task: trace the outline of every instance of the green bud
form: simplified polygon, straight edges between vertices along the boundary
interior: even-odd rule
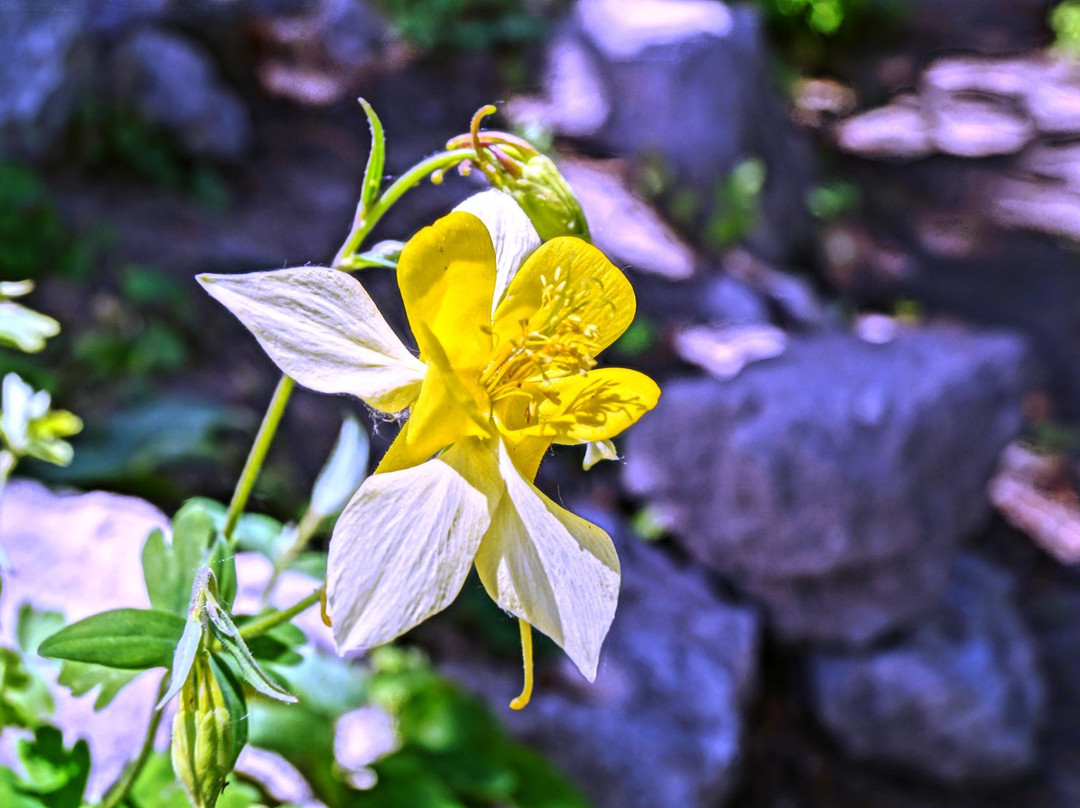
[[[173,722],[171,752],[173,768],[194,808],[213,808],[235,763],[235,741],[232,716],[208,654],[204,652],[199,654],[181,691],[177,713]]]
[[[545,241],[560,236],[574,236],[591,242],[588,225],[579,201],[553,161],[523,139],[505,132],[479,130],[482,119],[496,110],[490,105],[480,109],[473,118],[470,133],[452,139],[447,145],[448,149],[472,147],[476,154],[475,163],[493,186],[510,194],[529,217],[539,236]]]

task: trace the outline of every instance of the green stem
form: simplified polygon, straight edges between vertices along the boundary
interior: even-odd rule
[[[400,177],[388,188],[369,210],[365,210],[362,203],[358,207],[352,230],[334,259],[333,267],[348,269],[348,259],[356,252],[363,241],[390,207],[394,204],[409,190],[434,173],[445,170],[468,160],[475,159],[475,152],[471,149],[456,149],[437,153],[419,162]]]
[[[154,744],[159,726],[163,716],[163,710],[155,708],[153,712],[141,747],[135,758],[127,764],[118,779],[108,790],[103,798],[99,808],[115,808],[123,802],[153,750]],[[155,706],[164,695],[168,685],[169,678],[166,674],[162,679],[154,702]]]
[[[292,606],[280,611],[275,612],[246,624],[240,630],[241,637],[246,640],[262,635],[279,625],[290,621],[295,617],[320,601],[323,594],[323,586]]]
[[[230,502],[223,531],[224,538],[230,542],[238,520],[245,507],[286,407],[289,398],[295,386],[295,381],[287,376],[282,376],[277,386],[257,434]]]

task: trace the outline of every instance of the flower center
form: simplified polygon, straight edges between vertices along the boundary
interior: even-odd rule
[[[573,284],[559,266],[551,278],[541,276],[542,289],[540,305],[532,317],[519,323],[520,331],[496,347],[491,360],[481,375],[480,381],[487,391],[493,403],[514,395],[547,395],[542,388],[543,383],[588,371],[596,365],[595,355],[600,351],[599,332],[597,325],[585,322],[581,316],[595,294],[602,294],[602,285],[597,278],[586,277]]]

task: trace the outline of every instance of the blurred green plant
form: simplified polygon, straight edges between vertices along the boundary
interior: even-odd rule
[[[704,227],[703,236],[706,247],[715,250],[721,250],[736,244],[751,234],[759,222],[761,198],[767,175],[765,163],[760,158],[747,158],[736,165],[729,176],[718,184],[715,192],[713,209]]]
[[[861,197],[858,187],[851,183],[839,180],[835,180],[815,187],[808,191],[806,199],[806,205],[811,214],[822,221],[830,222],[843,217],[853,212],[859,205]]]
[[[56,208],[51,194],[41,177],[29,167],[9,162],[0,162],[0,245],[0,278],[40,278],[45,272],[70,276],[82,274],[88,265],[93,251],[87,242],[75,238],[66,226]]]
[[[67,150],[71,159],[84,169],[93,172],[128,175],[163,189],[188,193],[210,210],[226,210],[230,203],[229,191],[217,171],[210,166],[193,162],[184,156],[172,138],[147,124],[136,112],[125,107],[96,101],[87,101],[79,107],[68,132]]]
[[[1052,49],[1063,56],[1073,59],[1080,58],[1080,0],[1065,0],[1050,9],[1048,16],[1048,23],[1054,35]]]
[[[480,51],[541,41],[550,27],[550,18],[563,4],[555,0],[541,0],[535,3],[528,0],[376,0],[376,4],[386,15],[397,33],[422,51],[443,50]]]

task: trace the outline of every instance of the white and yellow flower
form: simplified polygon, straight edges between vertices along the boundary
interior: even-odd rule
[[[655,405],[660,391],[650,378],[633,370],[596,367],[596,356],[622,334],[635,315],[635,300],[629,281],[593,245],[564,236],[541,244],[527,217],[506,193],[486,191],[419,233],[402,249],[397,276],[419,359],[400,342],[357,280],[342,272],[317,266],[242,275],[204,275],[199,278],[207,291],[231,310],[252,332],[281,370],[314,391],[353,394],[377,410],[393,413],[409,408],[409,417],[375,473],[363,483],[338,520],[330,547],[327,596],[336,642],[343,653],[388,642],[446,607],[456,597],[474,563],[487,592],[502,608],[521,619],[528,653],[527,622],[558,642],[590,682],[595,677],[600,648],[614,615],[619,585],[619,562],[606,532],[560,507],[532,484],[541,459],[552,444],[589,444],[588,463],[614,455],[609,441]]]

